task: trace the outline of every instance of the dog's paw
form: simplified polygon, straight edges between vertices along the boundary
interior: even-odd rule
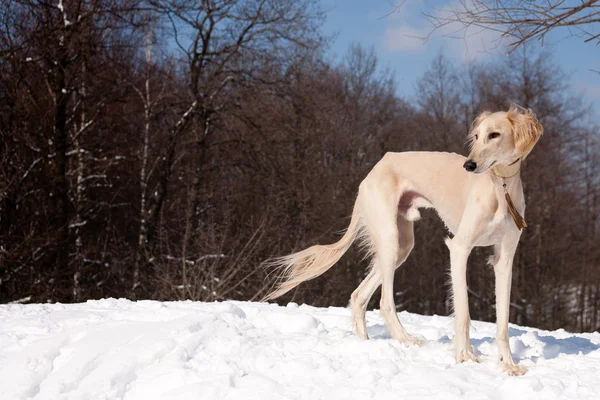
[[[411,345],[418,346],[422,346],[426,343],[426,339],[424,337],[420,336],[414,337],[415,336],[410,336],[408,341],[406,343]]]
[[[366,325],[362,324],[357,324],[356,321],[353,325],[353,330],[358,338],[362,339],[363,340],[368,340],[369,338],[367,331]]]
[[[509,364],[504,364],[503,362],[502,367],[502,368],[508,375],[513,376],[520,376],[524,375],[527,371],[527,368],[513,363]]]
[[[425,344],[426,342],[425,338],[421,336],[415,337],[408,335],[397,338],[397,340],[403,344],[411,346],[421,346]]]
[[[468,361],[472,361],[476,363],[480,363],[480,361],[478,357],[474,354],[472,350],[471,350],[463,349],[465,350],[457,351],[456,356],[456,362],[458,363],[462,363]]]

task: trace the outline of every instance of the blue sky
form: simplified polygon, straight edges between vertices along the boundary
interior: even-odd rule
[[[415,83],[441,49],[450,59],[460,63],[465,63],[472,59],[490,61],[500,57],[505,57],[506,47],[495,45],[497,36],[494,32],[470,32],[466,40],[449,38],[436,34],[426,42],[410,36],[424,37],[430,31],[428,23],[421,13],[434,7],[441,7],[452,3],[448,1],[430,1],[406,0],[397,8],[398,0],[321,0],[323,8],[327,11],[327,19],[323,28],[326,34],[338,34],[331,47],[331,55],[337,58],[344,56],[350,44],[356,42],[368,48],[373,46],[382,67],[389,67],[394,71],[398,87],[398,94],[405,97],[413,97]],[[552,53],[555,61],[572,77],[572,89],[586,98],[594,107],[596,116],[600,115],[600,74],[589,70],[600,70],[600,47],[576,37],[566,38],[569,33],[563,30],[552,33],[543,47]]]

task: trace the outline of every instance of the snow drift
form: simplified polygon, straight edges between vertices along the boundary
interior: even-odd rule
[[[498,366],[493,323],[472,322],[472,344],[483,362],[456,365],[451,347],[452,323],[450,318],[402,313],[401,320],[410,333],[424,336],[428,343],[420,347],[403,345],[391,339],[378,312],[367,313],[368,327],[372,340],[362,342],[350,330],[350,311],[343,308],[317,308],[290,304],[286,307],[262,303],[228,302],[219,303],[131,301],[109,299],[71,305],[0,305],[0,399],[262,399],[449,399],[460,398],[483,399],[600,399],[600,333],[573,334],[560,330],[552,332],[510,325],[511,345],[516,360],[530,369],[524,377],[509,377]]]

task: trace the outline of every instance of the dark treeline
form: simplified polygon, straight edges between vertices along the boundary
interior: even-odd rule
[[[359,182],[386,151],[439,150],[466,153],[465,136],[473,117],[482,110],[505,110],[511,101],[534,110],[545,127],[545,135],[525,163],[523,173],[529,228],[524,231],[514,265],[511,321],[524,325],[580,331],[600,329],[600,251],[598,247],[600,136],[587,107],[570,88],[569,78],[548,55],[524,47],[500,62],[456,66],[440,54],[416,84],[415,98],[399,97],[391,72],[380,68],[373,52],[353,45],[340,63],[327,58],[327,39],[319,32],[323,17],[317,0],[215,0],[211,1],[71,0],[6,0],[0,8],[0,302],[69,302],[110,296],[137,299],[258,300],[275,280],[259,263],[272,256],[286,254],[312,244],[334,242],[347,225]],[[448,252],[443,242],[446,231],[432,210],[416,226],[416,249],[396,275],[396,301],[400,309],[427,314],[450,313],[447,289]],[[305,302],[316,305],[345,305],[368,268],[355,248],[330,272],[287,295],[282,301]],[[494,273],[486,264],[489,249],[476,249],[471,256],[468,276],[472,318],[494,320]]]

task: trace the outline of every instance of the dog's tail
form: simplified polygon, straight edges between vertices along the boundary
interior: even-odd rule
[[[262,301],[272,300],[281,296],[297,286],[303,282],[317,277],[329,270],[342,256],[356,239],[361,230],[360,206],[357,198],[353,211],[350,224],[342,238],[336,243],[329,245],[315,245],[299,252],[267,261],[266,266],[281,270],[280,281],[276,288],[265,296]]]

